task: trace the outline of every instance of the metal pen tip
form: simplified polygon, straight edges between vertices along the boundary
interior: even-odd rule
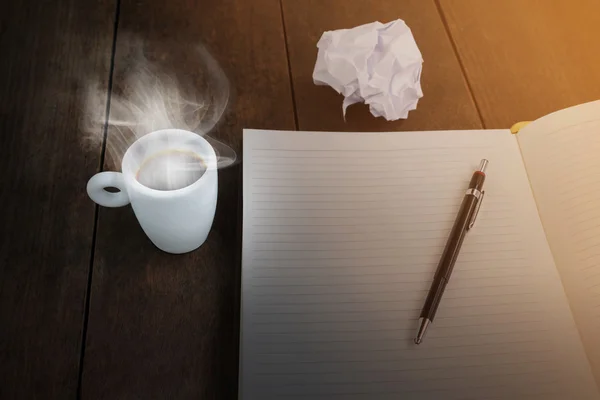
[[[482,172],[485,172],[486,169],[488,164],[488,160],[486,159],[482,159],[480,163],[479,169],[478,170]]]
[[[413,342],[417,345],[421,343],[428,327],[431,321],[427,318],[422,318],[420,324],[418,332]]]

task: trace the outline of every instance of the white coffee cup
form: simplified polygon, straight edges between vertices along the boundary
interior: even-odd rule
[[[134,212],[144,232],[159,249],[169,253],[180,254],[194,250],[203,244],[207,237],[213,222],[216,207],[218,190],[217,157],[213,148],[206,140],[199,135],[188,131],[176,129],[167,129],[150,133],[135,141],[127,150],[122,161],[122,172],[101,172],[95,175],[88,181],[87,192],[90,198],[99,205],[107,207],[120,207],[131,203]],[[157,190],[145,186],[136,179],[136,175],[145,159],[168,150],[192,152],[204,162],[206,170],[200,178],[189,186],[174,190]],[[120,190],[114,193],[105,190],[111,186]]]

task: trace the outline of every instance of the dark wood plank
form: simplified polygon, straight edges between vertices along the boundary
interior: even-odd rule
[[[579,0],[575,2],[552,0],[520,0],[494,1],[465,0],[461,1],[441,0],[441,6],[465,69],[469,81],[487,127],[504,129],[521,120],[531,120],[562,108],[600,98],[600,48],[595,40],[600,34],[600,0]]]
[[[219,172],[220,193],[215,223],[207,241],[200,249],[188,254],[175,256],[162,253],[145,237],[130,208],[100,210],[94,265],[90,315],[83,379],[83,397],[89,399],[158,398],[234,398],[237,392],[239,305],[239,260],[240,242],[238,201],[241,187],[239,166]],[[294,119],[279,0],[233,0],[217,1],[174,0],[169,2],[143,1],[122,3],[115,68],[115,87],[120,88],[135,47],[133,40],[141,39],[150,49],[152,59],[171,69],[179,79],[184,75],[196,85],[202,82],[202,68],[193,62],[190,53],[197,42],[201,40],[220,63],[230,79],[235,99],[223,122],[213,134],[241,152],[242,127],[294,129]],[[116,131],[110,130],[109,142],[115,138]],[[108,161],[105,168],[115,167]]]
[[[0,399],[71,399],[76,398],[86,291],[93,232],[95,206],[87,197],[85,189],[87,180],[99,167],[101,141],[82,149],[82,102],[88,77],[99,80],[105,88],[109,70],[115,9],[115,0],[82,1],[78,0],[3,2],[0,11],[0,169],[2,175],[0,190],[0,363]]]
[[[436,6],[432,0],[382,0],[373,2],[358,0],[283,0],[285,22],[297,110],[300,130],[377,131],[480,128],[480,121],[458,62]],[[365,105],[353,105],[348,110],[346,123],[343,119],[341,109],[343,97],[329,87],[313,85],[312,75],[317,53],[316,43],[324,31],[352,27],[376,21],[388,22],[399,18],[403,19],[411,29],[424,59],[422,81],[424,96],[419,102],[417,110],[410,112],[408,119],[390,122],[372,116]]]

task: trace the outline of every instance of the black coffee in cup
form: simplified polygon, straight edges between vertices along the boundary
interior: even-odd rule
[[[192,184],[202,177],[206,170],[206,164],[200,156],[193,152],[185,150],[167,150],[155,154],[143,161],[136,175],[136,179],[143,185],[152,189],[165,191],[181,189]]]

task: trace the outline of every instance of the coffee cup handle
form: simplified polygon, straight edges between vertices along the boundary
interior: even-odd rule
[[[107,207],[121,207],[130,203],[130,200],[126,190],[124,179],[122,173],[116,172],[107,172],[96,173],[87,183],[87,191],[88,195],[93,201],[99,205]],[[109,192],[106,189],[112,187],[118,189],[118,192]]]

